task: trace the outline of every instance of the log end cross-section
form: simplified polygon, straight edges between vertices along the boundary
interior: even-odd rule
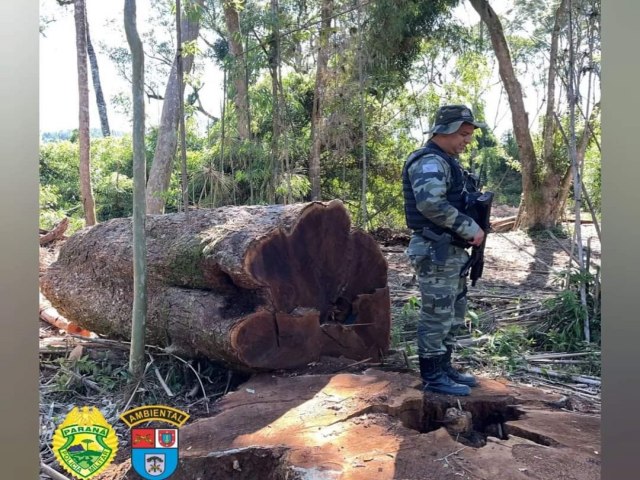
[[[368,358],[376,359],[389,348],[390,304],[387,282],[387,264],[377,244],[369,234],[352,229],[348,212],[340,201],[284,205],[256,206],[234,206],[147,217],[146,221],[148,297],[147,342],[171,348],[184,355],[203,356],[246,370],[292,368],[320,359],[321,355],[343,356],[357,360]],[[56,308],[70,320],[99,334],[122,338],[129,338],[133,286],[132,274],[131,218],[112,220],[84,230],[71,237],[61,249],[58,261],[51,266],[42,280],[43,292]]]

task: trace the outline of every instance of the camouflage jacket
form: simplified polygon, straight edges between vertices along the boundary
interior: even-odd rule
[[[448,202],[446,198],[447,191],[450,187],[452,175],[450,167],[446,161],[437,155],[433,154],[427,154],[412,163],[407,172],[410,183],[415,196],[417,209],[427,218],[437,225],[451,230],[464,239],[471,240],[477,233],[480,227],[473,219],[461,212]]]

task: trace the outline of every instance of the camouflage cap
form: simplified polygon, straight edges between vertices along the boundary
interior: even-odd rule
[[[436,114],[435,122],[432,128],[424,133],[437,134],[450,134],[456,132],[464,122],[472,125],[476,128],[481,128],[486,127],[486,123],[475,121],[473,114],[469,108],[464,105],[446,105],[439,108]]]

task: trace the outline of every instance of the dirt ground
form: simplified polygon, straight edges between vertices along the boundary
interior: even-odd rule
[[[496,288],[514,289],[526,293],[557,291],[558,274],[569,266],[569,253],[572,242],[569,236],[562,238],[544,231],[533,237],[519,230],[503,233],[491,233],[487,238],[485,250],[485,264],[482,278],[477,283],[477,290]],[[382,248],[389,263],[389,283],[391,290],[400,290],[411,282],[412,274],[410,265],[405,258],[404,251],[409,239],[407,232],[381,238]],[[593,224],[583,224],[581,233],[584,246],[590,245],[590,260],[593,265],[600,265],[601,255],[601,245]],[[495,208],[496,214],[492,219],[500,219],[502,215],[509,217],[516,214],[517,208],[503,206]],[[563,224],[568,233],[573,231],[573,224]],[[577,248],[573,247],[573,255],[577,258]]]
[[[414,447],[441,444],[431,448],[440,473],[433,478],[515,478],[561,478],[575,480],[595,479],[599,467],[598,446],[592,447],[597,452],[581,452],[572,472],[560,474],[558,468],[569,460],[561,448],[569,452],[577,446],[567,440],[568,430],[548,434],[559,450],[553,453],[545,452],[545,441],[529,443],[545,433],[544,421],[554,423],[558,417],[549,416],[535,408],[527,421],[514,419],[509,428],[516,433],[520,427],[532,433],[526,435],[527,441],[511,443],[505,438],[496,440],[478,454],[472,449],[460,455],[451,453],[465,445],[446,440],[437,429],[424,438],[403,431],[401,442]],[[492,312],[510,308],[513,304],[526,305],[526,298],[532,302],[549,297],[561,289],[559,273],[568,267],[571,238],[545,233],[532,237],[522,232],[492,233],[487,239],[483,277],[469,291],[470,307],[479,312]],[[399,313],[410,298],[419,298],[417,283],[404,253],[408,240],[406,232],[376,232],[376,236],[389,265],[388,279],[392,303],[392,322],[398,321]],[[519,380],[519,387],[536,387],[541,395],[551,395],[557,404],[554,411],[584,416],[589,423],[588,430],[595,435],[599,427],[599,392],[580,395],[580,388],[573,390],[552,381],[530,377]],[[251,379],[238,375],[233,378],[220,371],[211,376],[205,388],[210,396],[210,408],[206,409],[199,394],[193,395],[182,394],[171,400],[171,404],[191,412],[193,422],[221,411],[218,401],[221,391],[251,391],[244,382]],[[286,478],[432,478],[426,474],[422,476],[408,476],[412,471],[397,467],[395,456],[380,463],[378,472],[386,472],[384,476],[367,477],[371,463],[364,451],[349,460],[351,466],[345,470],[353,473],[339,476],[314,470],[308,456],[314,454],[304,449],[296,449],[308,476]],[[43,462],[56,469],[50,447],[50,440],[57,416],[65,412],[65,405],[49,394],[54,375],[50,362],[51,356],[44,354],[41,372],[41,457]],[[342,359],[324,358],[295,371],[274,372],[272,378],[294,379],[298,377],[329,375],[325,383],[334,375],[360,374],[372,365]],[[366,415],[389,408],[374,405],[387,405],[378,392],[375,401],[367,400],[367,407],[350,413],[348,419],[354,429],[350,436],[367,434],[359,428],[369,423],[372,431],[388,432],[397,429],[396,420],[386,418],[368,421]],[[126,400],[126,395],[101,396],[89,391],[81,400],[112,413],[108,421],[117,422],[117,413]],[[68,353],[73,349],[73,338],[41,320],[40,337],[42,349],[47,344],[69,344]],[[582,227],[583,244],[591,246],[588,255],[594,273],[600,262],[600,244],[592,224]],[[385,371],[403,372],[411,378],[415,375],[415,364],[412,369],[406,364],[407,360],[396,351],[391,353],[386,365],[372,366]],[[498,457],[519,471],[508,475],[489,475]],[[124,441],[115,463],[123,463],[128,457],[128,441],[125,428],[118,431]],[[55,249],[41,249],[41,269],[55,259]],[[513,215],[515,210],[506,207],[495,207],[496,218]],[[112,351],[112,362],[126,362],[126,351]],[[424,467],[420,458],[406,453],[405,457],[419,470]],[[505,383],[513,382],[477,371],[486,382],[499,381]],[[218,476],[210,478],[251,478],[233,469],[228,476]],[[398,437],[384,433],[384,442],[397,443]],[[415,387],[404,385],[410,391],[402,394],[411,397]],[[538,461],[547,453],[552,463]],[[562,419],[570,426],[577,416]],[[105,478],[129,478],[126,473]],[[488,452],[495,449],[497,457],[492,457]],[[191,466],[198,472],[198,460]],[[52,478],[42,472],[41,479]],[[488,476],[481,475],[483,468]]]

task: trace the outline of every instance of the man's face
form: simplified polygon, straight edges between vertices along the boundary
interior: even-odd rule
[[[474,126],[468,123],[463,123],[457,131],[451,134],[438,134],[439,139],[438,144],[444,151],[450,155],[456,156],[464,152],[469,143],[471,143],[473,135],[475,129]]]

